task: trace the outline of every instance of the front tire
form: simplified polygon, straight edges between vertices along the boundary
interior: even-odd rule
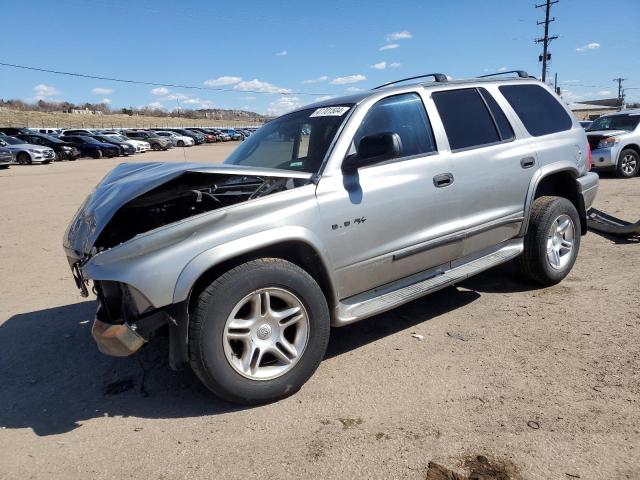
[[[566,198],[547,196],[536,198],[533,204],[528,230],[524,240],[524,251],[518,260],[519,268],[523,275],[529,279],[543,286],[549,286],[557,284],[568,275],[576,260],[579,251],[581,236],[581,226],[578,213],[574,205]]]
[[[177,142],[177,146],[179,147],[183,147],[185,146],[184,141],[180,140]]]
[[[296,393],[316,370],[326,351],[330,331],[329,309],[322,290],[308,273],[296,265],[282,259],[264,258],[241,264],[216,279],[199,295],[196,308],[189,325],[189,345],[190,363],[195,373],[209,390],[225,400],[240,404],[259,404],[278,400]]]
[[[640,170],[640,156],[635,150],[629,149],[625,149],[620,153],[619,160],[616,166],[616,173],[619,177],[624,178],[631,178],[637,175]]]
[[[97,149],[93,154],[93,158],[96,159],[101,159],[103,157],[103,153],[102,150]]]
[[[28,165],[32,164],[32,160],[29,154],[24,152],[18,154],[16,158],[17,162],[21,165]]]

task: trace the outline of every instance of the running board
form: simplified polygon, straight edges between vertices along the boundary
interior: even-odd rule
[[[447,270],[440,268],[433,269],[395,282],[386,286],[365,292],[343,300],[337,305],[333,322],[333,326],[343,326],[389,310],[428,294],[464,280],[483,271],[513,259],[523,252],[523,240],[519,238],[507,242],[489,252],[468,260],[463,259],[453,262],[454,267]]]

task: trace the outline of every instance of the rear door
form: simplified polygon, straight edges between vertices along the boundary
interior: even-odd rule
[[[529,142],[508,119],[497,101],[495,87],[488,86],[465,88],[434,92],[432,98],[440,115],[449,142],[453,172],[460,194],[460,224],[465,231],[462,256],[473,254],[517,236],[523,221],[525,201],[529,185],[537,166],[536,154]]]
[[[452,171],[448,152],[440,153],[422,97],[416,93],[404,93],[383,98],[370,107],[352,138],[348,154],[355,153],[356,147],[364,136],[386,133],[395,133],[401,138],[401,157],[361,168],[355,173],[341,172],[321,177],[317,189],[317,197],[323,226],[322,235],[334,268],[339,298],[345,298],[434,267],[449,268],[451,260],[460,256],[461,242],[447,235],[456,229],[457,209],[456,185],[448,182],[444,177]],[[437,185],[435,180],[441,176],[443,180]]]

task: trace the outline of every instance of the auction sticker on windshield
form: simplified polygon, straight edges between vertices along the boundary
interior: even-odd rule
[[[350,107],[342,106],[334,106],[332,107],[324,107],[316,109],[310,116],[311,117],[334,116],[342,116],[345,112],[349,110]]]

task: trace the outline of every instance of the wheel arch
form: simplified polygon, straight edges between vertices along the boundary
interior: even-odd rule
[[[586,210],[582,196],[579,194],[578,187],[576,180],[580,173],[576,166],[570,164],[552,170],[540,171],[539,175],[532,180],[527,197],[527,202],[525,210],[525,215],[521,235],[525,235],[527,231],[533,203],[535,199],[544,196],[556,196],[566,198],[572,202],[578,212],[580,218],[582,235],[587,234],[587,223]]]
[[[618,154],[618,158],[616,160],[616,165],[620,160],[620,158],[623,151],[629,149],[634,150],[640,157],[640,145],[635,143],[629,143],[620,148],[620,150]]]

